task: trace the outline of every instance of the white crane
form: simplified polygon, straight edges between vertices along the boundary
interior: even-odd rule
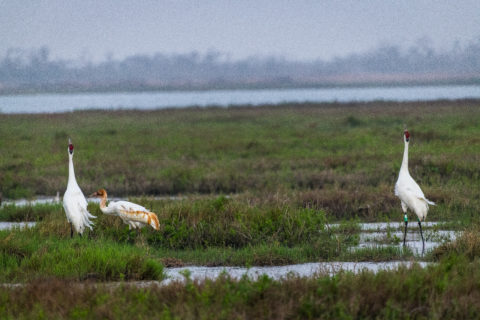
[[[113,215],[120,217],[124,223],[128,225],[130,229],[142,228],[146,225],[149,225],[156,230],[159,230],[159,222],[156,214],[137,204],[131,202],[125,201],[115,201],[117,202],[110,201],[109,205],[106,207],[107,197],[107,193],[105,189],[100,189],[89,196],[91,197],[100,197],[100,209],[104,214]]]
[[[427,215],[429,207],[428,205],[435,205],[435,203],[427,199],[419,186],[410,175],[408,168],[408,150],[410,135],[406,128],[404,131],[404,153],[398,179],[395,186],[395,194],[401,201],[401,206],[404,213],[405,229],[404,238],[403,242],[405,247],[408,220],[407,213],[407,209],[409,209],[417,215],[423,246],[422,254],[425,247],[421,223],[422,219],[424,221]]]
[[[83,234],[85,227],[92,229],[93,222],[88,219],[97,217],[90,214],[87,209],[87,202],[81,190],[76,181],[74,172],[73,159],[74,147],[69,138],[68,152],[69,158],[69,174],[67,188],[63,197],[63,205],[67,219],[71,227],[71,237],[73,237],[73,227],[77,233]]]

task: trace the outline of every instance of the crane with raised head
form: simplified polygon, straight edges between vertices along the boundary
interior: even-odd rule
[[[63,197],[63,205],[67,219],[71,227],[71,237],[73,237],[73,228],[78,234],[82,235],[86,227],[92,229],[93,222],[89,220],[96,217],[90,214],[87,209],[87,202],[83,193],[78,185],[75,177],[73,161],[74,147],[70,138],[69,140],[68,148],[69,164],[69,172],[67,188]]]
[[[416,214],[421,235],[423,248],[422,253],[423,253],[425,247],[425,243],[422,230],[421,221],[425,221],[428,211],[430,205],[435,205],[435,203],[427,199],[419,186],[411,176],[408,169],[408,151],[410,138],[410,134],[406,128],[404,131],[404,150],[403,159],[397,181],[395,185],[395,194],[401,201],[401,206],[404,213],[404,217],[405,227],[403,243],[405,247],[408,222],[407,210],[409,209]]]

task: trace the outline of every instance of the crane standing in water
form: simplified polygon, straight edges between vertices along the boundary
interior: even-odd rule
[[[410,134],[406,128],[404,131],[404,153],[398,179],[395,185],[395,194],[401,201],[401,206],[404,213],[405,230],[403,243],[405,247],[408,221],[407,213],[407,209],[409,209],[417,215],[423,247],[422,254],[425,248],[425,243],[422,230],[421,221],[424,221],[428,213],[429,205],[435,205],[435,203],[427,200],[419,186],[411,176],[408,169],[408,150],[410,138]]]

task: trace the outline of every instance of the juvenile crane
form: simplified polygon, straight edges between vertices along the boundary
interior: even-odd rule
[[[88,219],[97,218],[90,214],[87,209],[87,202],[81,190],[76,181],[74,170],[73,162],[74,146],[69,138],[68,150],[69,160],[69,174],[67,188],[63,197],[63,205],[67,219],[71,227],[71,237],[73,237],[73,228],[81,235],[83,234],[85,227],[92,229],[93,222]]]
[[[411,176],[408,169],[408,151],[410,135],[406,128],[404,131],[404,150],[403,159],[400,170],[398,179],[395,186],[395,194],[401,201],[401,206],[404,213],[405,230],[403,243],[405,247],[408,221],[407,212],[408,208],[417,215],[418,223],[422,240],[423,252],[425,247],[421,223],[422,219],[424,221],[428,213],[429,205],[435,205],[435,203],[427,199],[417,183],[414,180]]]
[[[106,205],[107,199],[107,193],[105,189],[100,189],[89,196],[91,197],[96,197],[100,198],[100,209],[104,214],[113,215],[120,217],[124,223],[128,225],[130,229],[142,228],[146,225],[149,225],[156,230],[159,230],[159,222],[157,217],[155,213],[151,212],[142,206],[131,202],[125,201],[115,201],[117,202],[110,201],[109,206]]]

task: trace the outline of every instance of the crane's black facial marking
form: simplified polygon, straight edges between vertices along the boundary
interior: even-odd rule
[[[408,131],[406,129],[404,132],[406,142],[409,142],[409,139],[410,135]]]
[[[74,148],[73,144],[70,143],[68,147],[69,153],[72,154],[73,154]]]

